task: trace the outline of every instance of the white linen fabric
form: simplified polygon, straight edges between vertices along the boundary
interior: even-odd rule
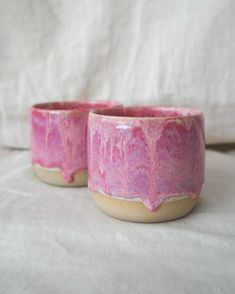
[[[43,101],[81,99],[115,99],[126,104],[180,105],[200,108],[205,113],[207,129],[206,137],[208,143],[235,142],[235,128],[231,128],[235,123],[235,81],[234,77],[235,55],[235,5],[233,0],[203,0],[199,1],[171,0],[118,0],[85,0],[81,1],[69,0],[8,1],[0,0],[0,117],[1,143],[8,146],[19,147],[29,147],[28,109],[31,104]]]
[[[206,180],[200,201],[191,214],[184,218],[170,222],[155,224],[142,224],[119,221],[102,214],[93,201],[87,188],[66,188],[54,187],[41,182],[33,175],[29,162],[29,152],[3,149],[0,150],[0,293],[9,294],[91,293],[102,294],[118,293],[138,294],[149,293],[170,294],[174,293],[197,294],[228,294],[235,293],[235,194],[235,153],[225,154],[213,151],[207,151]]]

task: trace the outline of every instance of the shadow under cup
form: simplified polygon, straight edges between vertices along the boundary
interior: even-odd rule
[[[165,221],[181,217],[190,212],[197,202],[204,180],[205,143],[204,138],[204,120],[203,115],[199,110],[184,108],[162,107],[122,107],[117,109],[108,109],[93,111],[89,114],[88,127],[88,164],[89,174],[88,187],[93,193],[94,198],[100,208],[106,213],[117,218],[131,221],[148,222]]]
[[[37,104],[32,106],[31,111],[31,150],[32,162],[36,175],[42,180],[51,184],[63,186],[83,186],[87,185],[87,123],[89,111],[93,109],[102,109],[108,107],[120,106],[120,104],[112,101],[65,101],[63,102],[54,102]]]

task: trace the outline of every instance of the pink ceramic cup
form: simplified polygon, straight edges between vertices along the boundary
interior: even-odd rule
[[[50,184],[66,186],[82,186],[87,185],[87,124],[88,114],[91,109],[98,109],[115,106],[120,104],[110,101],[67,101],[65,102],[56,102],[36,104],[31,109],[31,146],[32,162],[35,172],[40,179]]]
[[[88,161],[89,175],[88,186],[101,209],[108,214],[121,219],[145,222],[153,222],[169,220],[184,216],[193,208],[197,201],[204,181],[204,159],[205,155],[204,126],[203,114],[199,110],[183,108],[163,107],[128,107],[116,109],[99,110],[90,112],[88,126]]]

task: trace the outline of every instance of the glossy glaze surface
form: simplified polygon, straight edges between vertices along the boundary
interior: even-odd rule
[[[96,109],[110,107],[118,104],[111,101],[87,102],[89,101],[72,101],[70,102],[59,102],[45,103],[34,105],[31,110],[31,144],[32,164],[36,164],[48,168],[59,168],[63,173],[64,178],[66,182],[73,182],[74,174],[79,171],[87,170],[87,125],[88,113],[90,109]]]
[[[193,198],[199,196],[204,179],[204,158],[205,154],[204,141],[204,122],[202,113],[196,110],[180,108],[144,107],[131,107],[113,111],[111,110],[98,111],[89,115],[88,141],[89,155],[89,176],[88,185],[91,190],[95,192],[102,192],[109,195],[131,199],[136,198],[141,199],[145,205],[150,210],[154,210],[168,198],[178,196],[189,195]]]

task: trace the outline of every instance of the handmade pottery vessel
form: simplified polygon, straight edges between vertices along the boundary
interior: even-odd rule
[[[199,197],[204,180],[204,161],[205,155],[204,122],[203,115],[199,110],[182,108],[158,107],[125,107],[127,108],[110,109],[93,111],[89,114],[88,131],[88,164],[89,174],[88,187],[93,193],[94,198],[100,208],[107,214],[120,219],[139,222],[154,222],[171,220],[187,215],[195,205]]]
[[[68,101],[64,102],[56,102],[37,104],[31,107],[31,146],[32,162],[35,173],[42,180],[51,184],[65,186],[83,186],[87,185],[87,126],[88,112],[92,109],[97,109],[119,105],[118,103],[110,101],[98,101],[94,102],[84,101]]]

